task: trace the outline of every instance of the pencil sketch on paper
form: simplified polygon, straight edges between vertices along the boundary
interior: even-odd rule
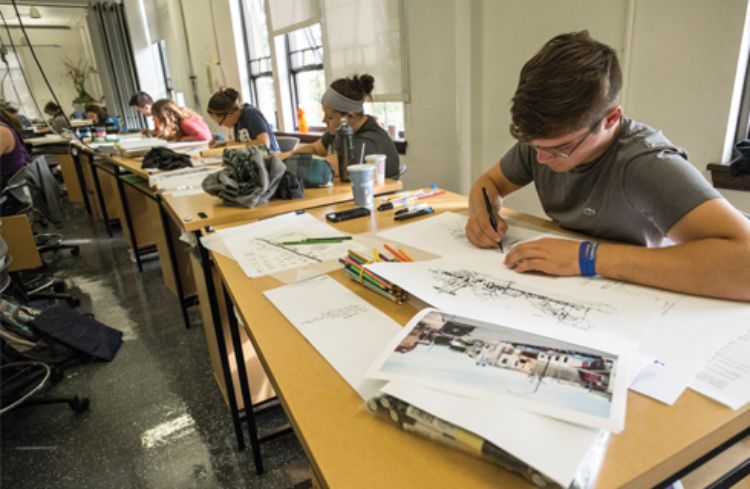
[[[521,285],[511,280],[503,280],[471,270],[459,270],[429,269],[436,283],[433,287],[437,292],[457,296],[459,292],[466,291],[481,299],[493,299],[497,298],[520,299],[525,300],[537,310],[561,324],[585,330],[591,329],[594,325],[589,322],[589,315],[593,312],[608,314],[614,313],[610,306],[594,302],[581,301],[572,298],[554,297]]]
[[[324,311],[315,316],[299,322],[303,325],[309,325],[332,320],[350,319],[358,315],[363,314],[368,312],[368,310],[363,304],[352,304]]]

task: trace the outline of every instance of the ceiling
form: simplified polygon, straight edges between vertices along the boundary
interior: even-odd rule
[[[41,18],[31,18],[29,13],[31,5],[27,4],[19,4],[18,9],[21,15],[21,20],[25,27],[31,27],[35,29],[47,27],[60,27],[62,26],[71,27],[79,25],[85,21],[86,13],[86,9],[48,6],[35,6],[41,15]],[[0,10],[9,26],[11,27],[20,25],[15,11],[12,5],[0,5]]]

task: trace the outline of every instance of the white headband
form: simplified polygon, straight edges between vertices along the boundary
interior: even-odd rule
[[[346,113],[362,113],[364,110],[363,101],[359,101],[351,99],[341,94],[330,87],[328,87],[325,92],[321,100],[321,103],[339,112]]]

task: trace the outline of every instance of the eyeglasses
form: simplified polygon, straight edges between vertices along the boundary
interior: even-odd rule
[[[209,113],[220,127],[223,123],[232,112],[217,113],[213,112],[209,112]],[[219,116],[222,116],[220,120],[216,121]]]
[[[581,139],[576,142],[570,150],[566,151],[562,151],[552,148],[550,148],[534,145],[534,147],[537,151],[542,151],[550,154],[557,157],[564,158],[569,158],[573,153],[588,137],[592,133],[593,129],[589,129],[583,136]]]
[[[573,153],[588,137],[601,123],[606,118],[609,113],[609,110],[605,116],[600,119],[593,125],[589,129],[582,137],[581,139],[576,142],[570,150],[566,151],[562,151],[557,149],[533,145],[537,151],[543,151],[554,156],[566,159],[570,157]]]

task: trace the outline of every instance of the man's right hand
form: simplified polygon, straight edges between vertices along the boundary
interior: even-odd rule
[[[493,229],[487,213],[485,209],[473,209],[469,218],[465,229],[467,237],[471,243],[480,248],[492,248],[497,246],[506,232],[508,227],[507,222],[499,216],[497,216],[497,230]]]

